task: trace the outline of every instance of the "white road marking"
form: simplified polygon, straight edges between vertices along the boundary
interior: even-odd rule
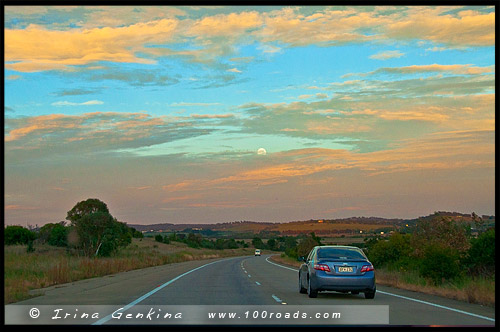
[[[449,307],[440,305],[433,303],[416,299],[408,297],[390,293],[377,290],[377,293],[379,293],[391,296],[397,297],[411,301],[417,302],[428,305],[460,313],[494,322],[495,320],[496,319],[464,311]],[[265,259],[268,263],[290,270],[297,272],[300,270],[296,269],[285,266],[269,261],[270,256]]]
[[[282,300],[277,297],[277,296],[273,294],[272,297],[276,302],[281,303],[282,303]]]
[[[269,260],[270,257],[268,257],[267,256],[266,261],[269,263],[280,267],[283,268],[291,270],[297,272],[300,270],[292,268],[286,266],[280,265],[270,261]]]
[[[203,268],[212,264],[228,260],[234,258],[229,258],[220,260],[209,263],[203,265],[188,271],[176,277],[147,293],[125,306],[119,312],[124,312],[145,299],[152,295],[158,291],[174,282],[184,276],[190,273]],[[93,325],[101,325],[113,318],[111,314],[92,324]]]
[[[475,314],[449,307],[444,306],[429,302],[412,298],[400,295],[390,293],[378,290],[377,289],[377,293],[379,293],[396,297],[404,299],[421,303],[429,305],[448,310],[468,315],[487,320],[491,321],[495,321],[495,319]]]

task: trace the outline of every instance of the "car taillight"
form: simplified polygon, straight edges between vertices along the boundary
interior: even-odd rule
[[[323,271],[330,272],[330,269],[328,265],[322,264],[315,264],[314,267],[315,270],[319,270]]]
[[[361,268],[360,272],[364,272],[373,271],[374,269],[375,268],[371,265],[365,265]]]

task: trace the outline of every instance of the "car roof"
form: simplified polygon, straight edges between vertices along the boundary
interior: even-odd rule
[[[339,248],[356,249],[360,249],[359,247],[353,246],[337,245],[324,245],[320,246],[316,246],[317,249],[326,248]]]

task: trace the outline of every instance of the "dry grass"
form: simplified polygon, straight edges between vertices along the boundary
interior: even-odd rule
[[[26,253],[26,246],[5,246],[4,261],[4,304],[16,302],[32,297],[29,291],[54,285],[136,269],[185,261],[253,254],[253,249],[214,250],[189,248],[184,244],[174,242],[170,244],[159,243],[150,238],[146,238],[141,241],[135,239],[131,245],[120,252],[118,256],[107,258],[91,258],[69,255],[65,249],[39,245],[34,253]],[[495,279],[478,279],[466,278],[455,284],[448,283],[438,287],[432,285],[415,273],[392,272],[379,268],[376,273],[378,284],[442,296],[468,302],[495,307]],[[299,268],[301,263],[284,255],[275,255],[271,257],[276,262]]]
[[[4,246],[4,304],[17,302],[32,297],[30,291],[54,285],[90,278],[108,275],[131,270],[185,261],[253,254],[253,249],[210,250],[206,249],[192,249],[181,243],[166,244],[157,242],[150,238],[145,238],[141,240],[134,239],[131,245],[121,251],[113,257],[105,258],[90,258],[69,254],[65,249],[48,246],[35,246],[35,253],[26,253],[26,246]]]
[[[439,286],[434,285],[426,279],[419,276],[414,272],[401,272],[389,271],[382,269],[378,269],[376,273],[377,280],[377,284],[385,285],[444,297],[472,303],[495,307],[495,283],[494,279],[477,278],[465,277],[460,280],[452,282],[446,282]]]

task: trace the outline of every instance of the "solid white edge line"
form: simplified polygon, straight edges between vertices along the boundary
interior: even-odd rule
[[[138,303],[142,301],[155,293],[165,287],[179,279],[184,276],[190,273],[205,267],[212,264],[227,260],[234,258],[234,257],[223,259],[208,263],[188,271],[172,279],[157,287],[151,291],[143,295],[137,299],[132,302],[121,308],[120,312],[123,312],[129,309]],[[112,318],[112,314],[107,316],[92,324],[93,325],[102,325],[108,321]]]
[[[377,293],[398,297],[404,299],[421,303],[452,311],[464,314],[483,319],[495,322],[494,318],[487,317],[472,313],[444,306],[433,303],[399,295],[377,290]],[[300,270],[296,269],[295,269],[288,267],[267,260],[271,257],[267,257],[266,260],[268,263],[287,269],[297,272]]]
[[[271,257],[267,257],[266,260],[269,263],[280,267],[283,268],[291,270],[297,272],[300,270],[296,269],[295,269],[285,266],[269,261],[269,258]]]
[[[429,305],[448,310],[468,315],[487,320],[495,322],[494,318],[487,317],[472,313],[449,307],[440,305],[433,303],[408,297],[377,290],[377,293],[379,293],[396,297],[416,302]]]

